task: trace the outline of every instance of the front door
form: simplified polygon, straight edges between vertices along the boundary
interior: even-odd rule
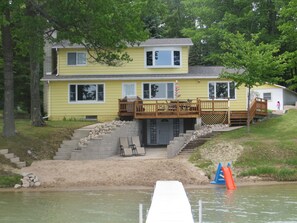
[[[157,123],[158,134],[157,141],[159,145],[165,145],[169,144],[169,142],[173,137],[172,123],[172,119],[159,119]]]

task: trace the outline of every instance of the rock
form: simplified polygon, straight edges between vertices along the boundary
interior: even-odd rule
[[[39,182],[35,182],[34,186],[37,187],[41,186],[41,183]]]
[[[21,188],[23,186],[19,184],[15,184],[14,188],[17,189]]]

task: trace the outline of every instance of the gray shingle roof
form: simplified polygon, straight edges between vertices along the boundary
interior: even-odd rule
[[[42,78],[42,80],[47,81],[57,81],[80,80],[99,80],[103,81],[110,80],[149,80],[153,79],[154,80],[177,79],[214,79],[219,78],[220,73],[222,72],[224,67],[220,66],[193,66],[189,68],[189,73],[171,74],[170,73],[166,74],[114,74],[112,75],[108,74],[82,75],[84,74],[78,75],[57,75],[59,76],[51,75],[47,75]]]
[[[132,47],[146,47],[165,46],[192,46],[193,44],[191,39],[189,38],[165,38],[163,39],[149,39],[143,42],[142,41],[139,45],[135,45]],[[84,46],[79,44],[70,44],[70,42],[66,40],[64,41],[62,41],[53,45],[52,48],[84,48]]]
[[[193,44],[191,39],[189,38],[165,38],[163,39],[149,39],[145,41],[140,44],[141,47],[145,47],[162,46],[192,46]]]

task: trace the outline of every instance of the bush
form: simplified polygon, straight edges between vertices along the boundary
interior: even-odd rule
[[[0,188],[3,188],[14,187],[15,184],[19,184],[22,177],[21,175],[14,174],[12,175],[5,175],[0,176]]]

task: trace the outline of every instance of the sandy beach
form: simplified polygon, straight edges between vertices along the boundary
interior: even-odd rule
[[[54,160],[36,161],[31,166],[20,169],[22,173],[33,173],[40,179],[42,188],[58,188],[101,187],[154,187],[156,180],[177,180],[181,182],[185,185],[204,185],[209,183],[209,179],[205,176],[204,172],[192,164],[184,157],[177,157],[173,159],[139,159],[127,160],[123,159],[115,160],[98,160],[76,161],[58,161]]]

